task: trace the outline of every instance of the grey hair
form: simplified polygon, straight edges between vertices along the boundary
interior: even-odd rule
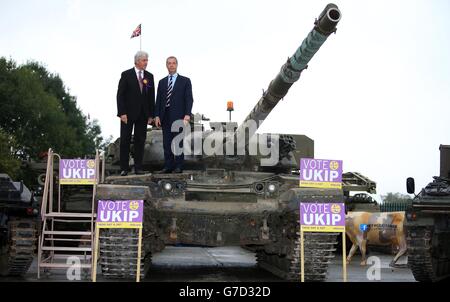
[[[134,58],[134,62],[137,63],[137,61],[143,58],[148,58],[148,53],[144,51],[139,51],[135,54]]]
[[[166,65],[169,59],[175,59],[175,60],[178,65],[178,61],[176,57],[174,56],[169,56],[166,60]]]

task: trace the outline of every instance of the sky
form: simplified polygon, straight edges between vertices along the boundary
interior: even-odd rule
[[[262,92],[276,75],[288,57],[292,55],[312,28],[315,20],[328,2],[320,0],[291,0],[161,1],[0,0],[0,55],[22,64],[30,60],[40,62],[51,72],[60,75],[71,94],[77,97],[77,104],[84,114],[99,120],[104,136],[118,137],[120,129],[116,103],[117,87],[121,72],[132,67],[134,55],[139,48],[140,38],[129,39],[136,26],[142,23],[142,49],[149,53],[149,69],[157,81],[167,75],[165,59],[173,54],[179,60],[178,72],[192,80],[194,99],[193,113],[203,113],[213,121],[227,121],[226,101],[234,101],[233,121],[241,122],[261,97]],[[342,14],[336,34],[331,35],[287,94],[259,128],[260,133],[304,134],[315,140],[315,158],[343,160],[344,171],[356,171],[377,182],[378,193],[397,192],[406,194],[405,178],[415,177],[417,189],[425,186],[439,171],[439,144],[450,144],[450,0],[389,1],[385,0],[335,0]]]

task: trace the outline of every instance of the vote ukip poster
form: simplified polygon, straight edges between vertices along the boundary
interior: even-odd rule
[[[97,210],[97,228],[142,228],[143,216],[144,200],[122,200],[118,201],[108,200],[99,200]]]
[[[300,161],[300,187],[321,188],[327,188],[342,189],[342,167],[343,163],[342,160],[315,159],[309,158],[302,158]]]
[[[306,202],[304,203],[300,203],[300,220],[301,226],[303,231],[320,232],[340,232],[345,231],[345,207],[344,203],[322,203]]]
[[[89,159],[61,159],[59,163],[59,181],[61,185],[91,185],[95,184],[96,178],[95,164],[95,160]]]

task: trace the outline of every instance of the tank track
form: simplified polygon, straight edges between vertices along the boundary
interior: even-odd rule
[[[304,233],[305,281],[325,281],[327,277],[328,267],[334,257],[335,247],[337,240],[338,233],[309,233]],[[300,252],[301,246],[299,231],[291,251],[290,255],[280,256],[276,254],[268,254],[264,251],[257,251],[257,260],[258,266],[271,272],[281,278],[290,281],[301,281]]]
[[[10,234],[9,243],[9,248],[7,249],[7,253],[2,256],[7,264],[5,268],[0,269],[1,275],[10,276],[21,276],[25,275],[32,264],[36,249],[37,235],[37,225],[35,221],[28,219],[16,219],[9,222],[9,230]]]
[[[416,280],[423,282],[433,282],[438,281],[450,275],[450,261],[447,259],[438,259],[433,256],[433,248],[432,244],[433,236],[433,231],[431,227],[415,226],[408,226],[407,245],[408,243],[408,263]]]
[[[100,246],[100,263],[102,274],[105,278],[118,279],[135,279],[137,271],[138,237],[138,229],[101,229],[100,232],[99,242]],[[145,255],[144,248],[141,249],[141,270],[140,275],[142,280],[144,278],[149,266],[151,262],[151,254]]]

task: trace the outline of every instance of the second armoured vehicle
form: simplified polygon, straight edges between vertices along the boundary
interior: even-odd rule
[[[336,5],[328,4],[316,21],[313,28],[292,57],[288,59],[239,128],[235,123],[210,123],[213,130],[205,132],[200,122],[192,123],[190,140],[194,149],[193,154],[185,158],[185,171],[181,174],[164,174],[150,173],[146,175],[110,176],[97,186],[95,200],[145,200],[143,232],[144,268],[148,268],[153,253],[160,251],[167,245],[188,244],[207,246],[244,246],[256,252],[258,265],[285,279],[300,280],[299,237],[299,202],[344,202],[344,190],[334,189],[299,188],[299,157],[314,157],[312,141],[305,136],[280,135],[280,136],[255,135],[260,122],[264,120],[298,79],[310,60],[331,33],[335,32],[341,13]],[[137,243],[137,232],[133,230],[102,229],[100,236],[100,262],[103,275],[110,277],[133,277],[136,273],[137,252],[130,248]],[[322,280],[326,278],[328,265],[333,257],[337,233],[307,233],[305,243],[305,280]],[[162,166],[162,140],[161,129],[152,129],[148,136],[145,161]],[[344,175],[349,187],[356,174]],[[363,184],[356,180],[359,191],[362,187],[367,188],[367,183]],[[110,150],[110,158],[117,158],[117,154]],[[204,147],[196,151],[196,142]],[[251,138],[257,138],[258,146]],[[263,144],[267,149],[260,149]]]
[[[437,281],[450,275],[450,145],[440,145],[440,175],[434,177],[434,180],[421,190],[417,196],[413,199],[412,204],[406,211],[406,220],[405,224],[407,232],[408,252],[408,262],[414,276],[417,281]],[[407,192],[413,194],[415,190],[415,183],[413,178],[407,178]]]
[[[23,276],[28,270],[33,260],[35,254],[38,232],[37,218],[39,213],[37,201],[34,197],[32,192],[21,182],[15,182],[6,174],[0,174],[0,276]]]

